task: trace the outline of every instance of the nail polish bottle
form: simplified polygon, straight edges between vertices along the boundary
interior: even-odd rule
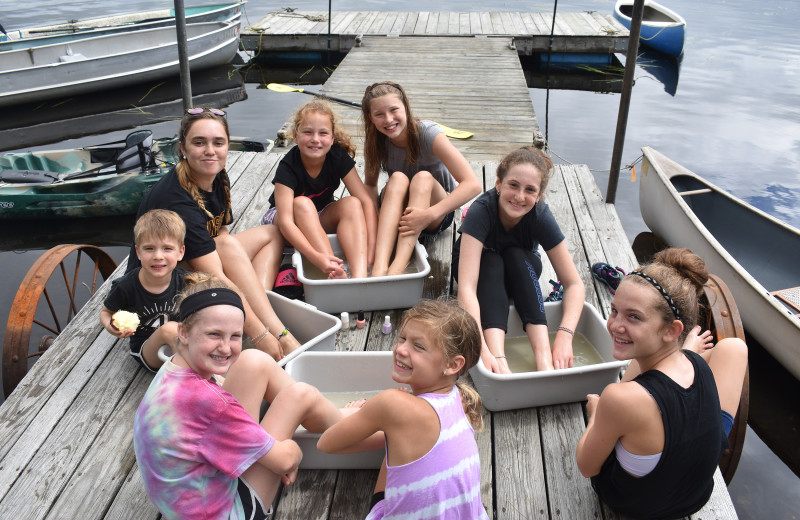
[[[363,310],[359,310],[358,312],[358,316],[356,324],[358,329],[364,328],[365,324],[365,314]]]
[[[350,323],[349,315],[347,311],[343,311],[341,314],[342,330],[346,330],[349,329]]]
[[[392,327],[389,315],[386,315],[381,330],[383,334],[390,334],[392,330]]]

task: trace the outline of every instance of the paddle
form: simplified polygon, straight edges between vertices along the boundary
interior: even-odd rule
[[[283,93],[292,92],[297,92],[304,93],[359,108],[361,108],[361,104],[356,102],[350,101],[320,93],[306,90],[301,88],[297,88],[282,84],[274,83],[268,83],[267,88],[274,91]],[[439,123],[437,123],[448,137],[459,139],[467,139],[475,135],[471,132],[451,128]]]

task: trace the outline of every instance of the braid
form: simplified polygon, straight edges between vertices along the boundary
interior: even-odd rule
[[[472,426],[474,431],[478,432],[483,429],[482,406],[482,401],[478,392],[471,386],[465,382],[457,381],[456,385],[460,392],[463,406],[468,420]]]
[[[193,199],[209,218],[214,218],[210,211],[206,209],[204,201],[195,182],[191,178],[191,169],[189,168],[186,160],[182,159],[176,166],[176,173],[180,186],[188,192]]]

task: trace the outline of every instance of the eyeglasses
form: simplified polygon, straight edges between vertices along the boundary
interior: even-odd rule
[[[226,115],[225,111],[216,108],[202,107],[194,107],[186,110],[186,114],[196,115],[200,114],[204,112],[209,112],[213,114],[218,116],[225,117]]]

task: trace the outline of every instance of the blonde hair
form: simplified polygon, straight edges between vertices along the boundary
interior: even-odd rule
[[[512,167],[522,164],[530,164],[541,172],[541,185],[539,191],[540,195],[540,199],[544,197],[547,185],[552,176],[553,168],[553,163],[542,151],[535,147],[525,146],[511,152],[502,159],[497,167],[497,179],[501,182]]]
[[[419,132],[417,121],[412,114],[408,98],[402,87],[396,83],[387,81],[372,84],[366,88],[361,105],[365,139],[364,146],[365,168],[365,175],[374,177],[378,175],[387,158],[386,139],[377,129],[370,117],[372,100],[390,94],[397,95],[403,104],[406,113],[407,143],[405,160],[407,164],[413,164],[417,162],[420,153]]]
[[[336,125],[336,116],[330,104],[318,98],[315,98],[296,111],[292,118],[293,130],[293,134],[296,135],[300,126],[306,117],[313,113],[318,113],[326,116],[329,118],[333,134],[333,145],[341,148],[349,155],[354,158],[356,151],[356,147],[352,142],[350,137],[340,126]]]
[[[207,209],[187,160],[185,157],[180,160],[175,169],[180,186],[189,193],[192,198],[209,218],[213,219],[214,215]],[[179,132],[179,142],[186,148],[186,138],[193,125],[200,120],[209,119],[219,122],[224,128],[227,139],[230,140],[230,132],[226,118],[206,110],[195,114],[185,114],[181,120]],[[226,225],[232,222],[231,204],[230,181],[224,168],[219,175],[219,179],[223,184],[225,196],[225,214],[222,224]]]
[[[235,291],[244,301],[244,298],[238,288],[229,285],[217,277],[211,274],[203,272],[191,272],[184,277],[184,289],[176,297],[176,301],[175,308],[179,308],[184,299],[192,295],[205,290],[226,288]],[[190,330],[196,322],[199,313],[192,313],[181,323],[185,329]]]
[[[436,345],[443,353],[445,360],[449,361],[459,355],[464,357],[465,363],[456,376],[464,376],[479,360],[482,346],[481,339],[481,333],[474,318],[454,301],[447,299],[439,300],[423,300],[409,310],[405,312],[401,326],[401,331],[410,320],[417,322],[433,331],[436,339]],[[480,431],[484,427],[481,413],[482,403],[480,396],[474,388],[464,382],[456,382],[468,420],[475,431]]]
[[[147,212],[137,220],[134,227],[135,245],[138,247],[147,237],[155,237],[163,239],[171,239],[176,240],[179,246],[184,246],[185,230],[186,232],[185,224],[178,214],[170,210],[159,209],[155,209]]]
[[[635,269],[647,275],[657,282],[671,298],[680,314],[680,320],[683,324],[684,328],[678,342],[682,343],[689,331],[698,323],[704,292],[704,284],[708,281],[709,275],[704,261],[690,250],[686,248],[669,248],[657,253],[651,262]],[[671,323],[676,317],[665,297],[659,292],[656,307],[665,323]],[[652,283],[641,277],[629,274],[625,279],[656,290]]]

